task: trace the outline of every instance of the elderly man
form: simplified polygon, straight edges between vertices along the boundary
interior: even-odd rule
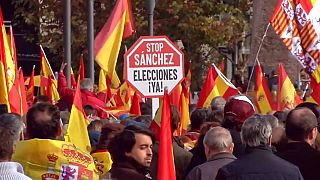
[[[15,150],[16,142],[19,141],[20,135],[22,133],[23,129],[23,124],[21,119],[20,116],[13,114],[5,113],[7,114],[2,114],[0,117],[0,151],[0,179],[21,180],[31,180],[30,178],[24,175],[24,172],[22,167],[21,164],[15,162],[11,162],[11,159],[13,154]]]
[[[288,144],[276,154],[280,157],[298,166],[304,179],[307,180],[317,180],[320,178],[319,176],[320,168],[319,164],[320,160],[320,152],[316,151],[312,146],[314,143],[318,132],[317,129],[318,125],[316,116],[310,109],[306,108],[296,108],[289,113],[287,117],[285,128],[286,135],[288,139]]]
[[[216,180],[251,180],[255,179],[264,180],[276,180],[280,179],[301,180],[303,179],[299,170],[296,166],[280,158],[273,154],[270,147],[271,141],[271,135],[272,129],[270,123],[266,120],[265,116],[259,115],[254,115],[246,120],[242,126],[241,131],[241,137],[242,141],[246,146],[246,154],[241,157],[233,162],[227,165],[220,169],[217,176]]]
[[[195,167],[187,176],[186,180],[210,180],[215,178],[219,169],[225,165],[230,163],[236,159],[236,157],[232,155],[234,145],[232,142],[232,138],[229,131],[227,129],[220,127],[214,127],[206,133],[203,142],[205,149],[205,153],[207,158],[207,162]]]

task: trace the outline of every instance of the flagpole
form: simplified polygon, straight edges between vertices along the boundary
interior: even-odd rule
[[[257,63],[259,54],[261,50],[263,44],[264,38],[265,40],[266,35],[271,23],[269,22],[266,28],[260,43],[258,49],[258,50],[256,54],[254,62],[249,78],[246,91],[246,95],[248,92],[250,83],[252,78],[256,63]]]
[[[88,0],[88,17],[87,15],[88,21],[87,29],[88,43],[88,55],[89,73],[89,77],[92,81],[94,84],[94,0]]]
[[[71,66],[71,0],[64,0],[64,57],[66,64],[67,62],[67,67],[65,71],[66,73],[67,82],[69,89],[71,86],[71,74],[70,70]]]

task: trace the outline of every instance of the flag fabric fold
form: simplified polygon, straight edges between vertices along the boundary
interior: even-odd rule
[[[165,90],[162,107],[161,123],[160,132],[160,141],[159,148],[158,169],[158,175],[157,179],[160,180],[175,180],[176,178],[173,154],[172,139],[172,135],[170,109],[170,103],[168,94],[167,90]]]
[[[40,93],[41,95],[45,95],[52,98],[50,101],[54,103],[57,103],[60,98],[57,88],[56,84],[51,82],[53,81],[52,80],[56,80],[53,72],[47,58],[41,45],[40,46],[40,65],[41,63],[40,76],[41,80],[40,81]],[[52,88],[50,90],[48,87],[48,86]],[[51,81],[50,79],[51,78]]]
[[[113,81],[116,64],[121,44],[122,40],[123,39],[131,35],[134,31],[133,18],[132,19],[130,0],[118,0],[109,18],[106,23],[96,37],[94,43],[94,47],[95,59],[99,66],[106,71],[108,75]]]
[[[292,109],[301,102],[301,98],[299,101],[299,97],[296,92],[294,87],[285,70],[282,64],[279,64],[278,86],[277,105],[277,110],[280,111],[284,110],[285,109]]]
[[[71,110],[70,118],[68,127],[67,132],[65,136],[65,140],[66,142],[70,142],[74,144],[81,149],[81,150],[89,153],[91,151],[91,147],[87,129],[87,127],[89,124],[88,120],[87,120],[83,109],[81,96],[79,79],[78,77],[78,81],[74,98],[73,104]]]
[[[19,91],[21,102],[21,114],[19,115],[24,115],[26,114],[28,110],[28,106],[27,102],[26,93],[24,82],[24,77],[23,72],[21,68],[19,68]]]
[[[130,110],[130,114],[134,115],[139,116],[141,115],[140,104],[140,97],[138,93],[136,92],[135,92],[133,97],[132,100],[132,104]]]
[[[222,74],[214,64],[212,64],[209,69],[204,85],[202,87],[197,105],[198,108],[206,107],[210,107],[212,99],[217,96],[221,96],[225,99],[227,99],[231,96],[239,94],[239,92],[237,88]]]
[[[272,95],[269,88],[265,77],[264,77],[260,63],[258,63],[256,71],[256,95],[255,99],[257,107],[260,113],[265,114],[274,110],[275,110],[275,105],[273,100]]]
[[[35,87],[34,82],[34,72],[35,66],[33,66],[33,67],[30,78],[29,77],[29,82],[27,92],[27,101],[32,104],[33,104],[34,100],[34,85]]]

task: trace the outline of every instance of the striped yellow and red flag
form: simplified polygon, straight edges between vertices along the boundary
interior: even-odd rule
[[[265,77],[264,77],[260,63],[258,61],[258,63],[256,71],[256,95],[255,99],[257,107],[260,113],[265,114],[271,111],[275,110],[275,105],[273,100],[272,95],[269,88]]]
[[[163,100],[161,120],[160,135],[159,153],[158,164],[158,175],[157,179],[160,180],[175,180],[176,178],[174,162],[173,153],[172,141],[172,137],[171,118],[171,114],[170,103],[168,94],[167,90],[165,90]]]
[[[179,136],[186,133],[191,122],[190,120],[189,109],[189,96],[190,92],[188,91],[191,89],[184,84],[183,83],[182,88],[180,104],[180,125],[177,131],[177,135]]]
[[[70,70],[71,74],[70,72],[71,76],[71,84],[72,88],[76,88],[76,84],[78,84],[76,82],[74,73],[72,67],[70,67]]]
[[[121,44],[122,40],[123,39],[130,36],[134,31],[133,17],[131,11],[130,0],[118,0],[109,18],[106,23],[98,34],[95,39],[94,45],[95,59],[99,66],[106,71],[108,75],[111,79],[113,81],[116,64]]]
[[[1,38],[1,44],[2,48],[0,53],[2,54],[1,59],[4,70],[4,74],[1,75],[4,81],[5,81],[5,85],[1,88],[3,94],[0,96],[4,96],[6,97],[1,97],[1,103],[4,101],[8,108],[9,113],[10,112],[14,112],[20,114],[20,109],[21,111],[20,104],[19,93],[18,91],[19,81],[16,77],[17,71],[17,69],[14,58],[17,56],[12,57],[11,51],[14,51],[14,55],[15,53],[15,48],[14,40],[12,32],[9,39],[3,22],[2,10],[0,14]],[[3,89],[6,88],[6,90]]]
[[[86,118],[83,108],[80,89],[80,76],[79,76],[73,103],[71,110],[70,118],[68,127],[67,132],[65,136],[65,140],[66,142],[70,142],[74,144],[81,149],[81,150],[89,153],[91,151],[91,147],[87,129],[87,127],[89,124],[88,120]]]
[[[28,110],[28,106],[27,102],[26,93],[24,82],[24,77],[23,72],[21,68],[19,68],[19,91],[21,102],[21,115],[25,115],[26,114]]]
[[[7,68],[6,64],[6,60],[5,45],[4,37],[1,33],[0,38],[0,104],[6,104],[9,112],[10,112],[10,107],[8,93],[8,89],[6,72]],[[1,9],[0,7],[0,25],[2,29],[3,23],[3,19]],[[10,58],[9,56],[8,58]]]
[[[279,64],[279,67],[278,84],[277,109],[279,111],[286,109],[292,109],[297,105],[301,103],[301,99],[300,98],[297,94],[295,89],[284,68],[282,64]]]
[[[29,82],[27,92],[27,102],[30,102],[32,105],[34,101],[34,85],[35,87],[34,82],[34,73],[35,65],[33,65],[33,67],[31,75],[29,79]]]
[[[57,88],[56,84],[51,81],[49,81],[51,77],[51,80],[56,80],[53,72],[47,58],[41,45],[40,46],[40,66],[41,64],[40,74],[41,78],[40,83],[40,94],[42,95],[46,95],[53,98],[50,101],[54,102],[52,103],[57,103],[60,98]],[[51,84],[51,89],[48,89],[49,83],[49,82],[53,84]]]
[[[221,96],[226,99],[227,99],[231,96],[239,94],[239,92],[235,86],[222,74],[214,64],[211,65],[209,69],[205,82],[200,93],[199,99],[197,105],[198,108],[206,107],[210,107],[212,99],[217,96]]]

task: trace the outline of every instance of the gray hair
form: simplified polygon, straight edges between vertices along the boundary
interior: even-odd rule
[[[83,90],[88,90],[92,89],[94,84],[92,80],[88,78],[85,78],[81,80],[80,83],[80,89]]]
[[[226,100],[221,96],[217,96],[213,98],[211,102],[211,109],[214,110],[219,110],[223,111],[224,109],[225,103],[226,105]]]
[[[21,118],[19,115],[12,113],[5,113],[0,116],[0,159],[3,160],[10,160],[12,155],[14,151],[13,151],[15,143],[20,139],[20,135],[23,130],[23,123]]]
[[[230,133],[227,129],[220,127],[213,127],[208,131],[204,137],[203,143],[209,147],[209,149],[220,152],[226,151],[231,144],[233,143],[232,138]]]
[[[272,115],[263,115],[267,118],[266,119],[270,124],[272,128],[275,128],[279,126],[279,122],[278,118]]]
[[[241,130],[241,137],[242,143],[250,147],[256,147],[260,145],[267,145],[272,132],[272,128],[270,124],[266,118],[266,116],[256,114],[252,116],[243,123]]]

